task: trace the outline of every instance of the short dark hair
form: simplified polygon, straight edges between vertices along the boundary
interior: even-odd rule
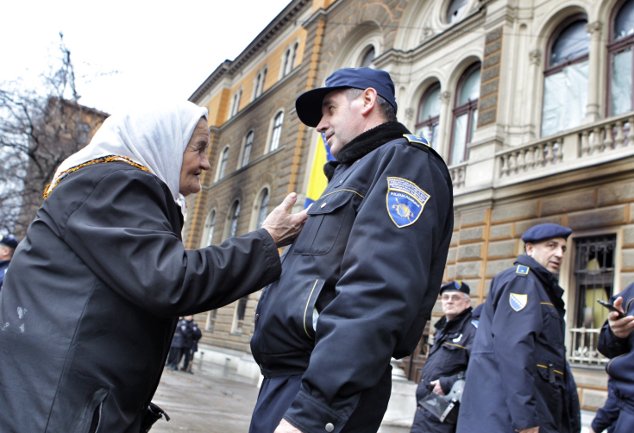
[[[379,108],[384,118],[389,122],[393,122],[397,121],[396,114],[394,108],[386,99],[381,96],[377,94],[377,99]],[[348,100],[353,100],[360,96],[365,90],[354,88],[349,88],[345,89],[345,93]]]

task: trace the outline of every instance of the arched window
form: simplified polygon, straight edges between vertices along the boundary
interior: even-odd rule
[[[242,151],[242,155],[240,163],[240,168],[245,167],[249,162],[254,140],[254,131],[250,130],[245,137]]]
[[[608,46],[610,61],[609,66],[610,70],[609,115],[618,115],[630,111],[634,109],[634,88],[633,84],[634,78],[634,0],[629,0],[621,3],[613,19],[610,37],[610,45]]]
[[[272,130],[270,143],[269,144],[269,151],[273,151],[277,149],[279,145],[281,137],[283,120],[284,115],[283,111],[279,111],[274,117]]]
[[[231,108],[230,113],[230,117],[233,117],[238,112],[241,98],[242,94],[242,89],[240,89],[233,95]]]
[[[455,106],[453,113],[453,121],[452,140],[449,155],[449,165],[454,165],[463,162],[468,158],[467,151],[467,144],[471,142],[477,122],[477,110],[480,88],[480,63],[476,63],[467,69],[460,79],[456,93]]]
[[[217,172],[216,181],[222,179],[225,175],[226,168],[227,164],[229,151],[229,146],[225,147],[221,153],[218,164]]]
[[[427,139],[434,149],[438,149],[437,137],[438,133],[440,110],[440,83],[436,82],[427,88],[421,98],[418,108],[418,113],[415,128],[417,135],[422,136]]]
[[[462,16],[462,14],[467,5],[467,0],[451,0],[448,5],[446,13],[446,19],[447,23],[451,24],[459,21]]]
[[[212,244],[215,226],[216,218],[216,211],[212,210],[207,217],[205,223],[203,230],[203,234],[201,242],[201,248],[207,247]]]
[[[260,96],[263,92],[267,73],[267,67],[265,66],[257,75],[254,84],[254,88],[253,99],[255,99]]]
[[[244,327],[244,321],[246,313],[246,309],[248,300],[248,296],[239,299],[236,305],[232,327],[232,333],[239,334],[243,333]]]
[[[282,72],[282,78],[288,74],[293,70],[294,66],[298,47],[298,43],[296,43],[287,49],[283,57]]]
[[[588,79],[588,58],[589,36],[586,29],[588,20],[582,16],[576,16],[572,20],[566,21],[554,36],[549,46],[546,67],[544,74],[544,98],[542,110],[542,125],[541,130],[542,136],[550,135],[579,125],[584,118],[587,99]]]
[[[370,46],[366,47],[361,58],[360,65],[360,67],[370,67],[375,59],[376,53],[374,46],[370,45]]]
[[[233,237],[237,235],[238,222],[240,214],[240,203],[237,199],[232,205],[228,217],[228,229],[225,237]]]
[[[261,227],[263,222],[268,214],[269,200],[269,192],[268,188],[264,188],[260,193],[260,197],[257,203],[255,211],[257,212],[256,229]]]

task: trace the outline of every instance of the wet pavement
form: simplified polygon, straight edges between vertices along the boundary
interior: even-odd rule
[[[205,433],[247,433],[251,413],[257,397],[258,390],[256,381],[239,376],[223,367],[209,362],[200,363],[199,360],[194,360],[193,374],[165,369],[153,401],[164,409],[171,418],[169,422],[158,420],[151,430],[152,433],[174,433],[178,432]]]
[[[241,376],[225,366],[195,358],[193,366],[193,374],[165,369],[153,401],[165,410],[172,419],[168,422],[161,419],[151,428],[151,433],[247,433],[252,410],[256,401],[258,392],[257,379],[252,379]],[[410,428],[383,425],[378,433],[408,433]],[[594,413],[582,411],[583,428],[582,433],[586,432]]]

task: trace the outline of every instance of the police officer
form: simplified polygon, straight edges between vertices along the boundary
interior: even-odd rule
[[[613,433],[631,433],[634,429],[634,282],[620,293],[611,298],[612,304],[623,314],[623,318],[616,312],[610,312],[606,322],[601,329],[598,348],[600,352],[611,359],[606,368],[611,378],[611,384],[614,389],[614,397],[620,410],[618,417],[613,425]]]
[[[455,418],[442,421],[436,416],[420,404],[433,393],[439,396],[447,396],[458,379],[464,378],[468,363],[472,343],[475,336],[476,326],[473,322],[469,286],[465,283],[458,281],[453,281],[441,287],[441,304],[444,315],[435,325],[436,330],[433,344],[429,351],[429,355],[422,369],[422,376],[416,392],[418,404],[412,427],[410,433],[448,433],[455,432]]]
[[[14,252],[17,247],[18,243],[15,237],[11,235],[6,235],[0,239],[0,290],[2,287],[4,277]]]
[[[251,423],[250,433],[377,432],[391,393],[391,358],[407,356],[415,348],[439,292],[453,225],[452,184],[446,165],[424,139],[412,136],[404,126],[396,121],[397,107],[392,79],[387,72],[368,68],[339,69],[327,78],[325,87],[311,90],[299,96],[296,102],[297,114],[302,122],[313,127],[325,137],[336,160],[326,165],[325,172],[330,182],[323,194],[309,209],[306,225],[294,244],[284,255],[281,279],[264,289],[258,304],[251,349],[264,377]]]
[[[513,267],[502,272],[494,277],[480,320],[470,359],[458,420],[457,433],[519,432],[524,433],[576,433],[580,431],[580,412],[575,383],[567,363],[564,342],[564,311],[563,291],[558,284],[557,276],[562,263],[568,237],[573,230],[556,224],[546,223],[531,227],[522,236],[526,254],[518,257]]]

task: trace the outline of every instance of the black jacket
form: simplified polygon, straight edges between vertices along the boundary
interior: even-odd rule
[[[456,381],[465,376],[472,344],[476,333],[477,327],[472,318],[472,308],[469,307],[459,315],[449,322],[444,316],[435,325],[434,341],[429,351],[428,357],[422,369],[421,379],[417,388],[416,395],[418,404],[431,393],[433,388],[431,382],[438,379],[443,392],[447,395]],[[441,423],[435,417],[419,404],[411,433],[439,433],[455,431],[455,424]]]
[[[613,388],[613,397],[617,402],[620,412],[615,427],[614,433],[631,432],[634,428],[634,331],[626,338],[616,337],[611,330],[607,320],[600,331],[598,350],[610,359],[606,369],[611,379],[611,384]],[[634,282],[610,299],[612,303],[619,296],[623,297],[623,308],[627,315],[634,316]]]
[[[5,261],[0,261],[0,290],[2,287],[5,274],[5,273],[10,263],[10,261],[8,260],[3,260]]]
[[[123,163],[107,163],[83,168],[65,178],[44,203],[15,253],[0,298],[0,366],[0,431],[4,433],[73,433],[96,432],[138,433],[142,415],[159,382],[177,317],[214,308],[232,302],[279,277],[280,261],[273,240],[264,229],[229,241],[220,246],[191,251],[185,251],[181,240],[182,216],[166,185],[155,176]]]
[[[531,257],[521,256],[515,261],[515,266],[496,275],[491,283],[490,292],[482,311],[467,371],[465,388],[462,398],[457,429],[457,433],[475,433],[508,432],[539,426],[540,433],[578,433],[580,429],[580,412],[575,383],[566,360],[563,292],[554,276]]]
[[[342,149],[336,162],[327,165],[328,187],[308,211],[309,217],[295,243],[283,257],[283,268],[280,280],[267,287],[261,297],[257,308],[255,330],[251,343],[252,351],[265,376],[302,375],[301,389],[284,416],[306,433],[322,432],[325,425],[331,423],[337,433],[354,418],[366,420],[366,431],[378,428],[367,421],[367,417],[378,415],[354,412],[361,398],[376,386],[389,368],[391,357],[402,357],[412,352],[418,341],[438,294],[453,226],[452,185],[446,165],[433,150],[411,138],[402,137],[408,131],[398,123],[386,123],[361,135]]]

